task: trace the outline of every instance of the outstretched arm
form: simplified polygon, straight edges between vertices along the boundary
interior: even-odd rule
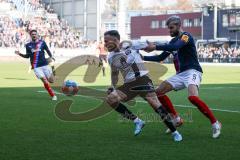
[[[174,43],[164,44],[160,44],[156,45],[156,50],[173,51],[175,51],[183,47],[183,45],[184,47],[186,43],[181,40],[178,40]]]
[[[183,34],[180,39],[179,39],[176,41],[171,43],[171,42],[167,44],[160,44],[156,45],[156,50],[172,51],[175,51],[183,47],[188,44],[189,40],[189,36],[187,34]]]
[[[148,46],[144,49],[146,52],[151,52],[155,50],[171,51],[169,52],[174,51],[175,51],[183,47],[188,44],[189,40],[189,38],[190,38],[188,34],[183,34],[180,39],[179,39],[175,41],[172,40],[170,43],[164,44],[155,44],[151,42],[148,42]]]
[[[172,52],[165,51],[159,55],[151,56],[143,56],[143,60],[146,61],[160,62],[166,59],[171,53]]]

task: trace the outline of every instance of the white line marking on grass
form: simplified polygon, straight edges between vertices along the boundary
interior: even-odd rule
[[[224,112],[233,113],[240,113],[240,111],[231,110],[221,109],[214,108],[210,108],[211,110],[216,111]],[[181,108],[190,108],[197,109],[197,107],[185,105],[179,105],[175,104],[173,105]],[[81,97],[89,98],[98,99],[95,97],[80,95],[76,95],[74,96]],[[147,103],[146,101],[136,100],[136,102],[143,103]],[[47,93],[47,91],[36,91],[39,93]],[[63,95],[65,96],[63,93],[55,92],[57,95]],[[97,97],[100,98],[106,98],[104,97]]]
[[[222,89],[240,89],[240,87],[204,87],[206,88],[202,87],[202,89],[200,86],[200,90],[209,90]]]
[[[76,97],[83,97],[96,99],[98,98],[90,96],[78,95],[73,95]],[[55,94],[60,95],[67,96],[65,94],[58,92],[55,91]],[[47,91],[36,91],[39,93],[47,93]],[[106,98],[104,97],[97,97],[100,98]]]
[[[211,110],[216,111],[224,112],[235,113],[240,113],[240,111],[228,110],[222,109],[210,108]],[[197,107],[185,105],[179,105],[175,104],[173,105],[181,108],[190,108],[197,109]],[[142,103],[148,103],[145,101],[136,101]]]
[[[240,113],[240,111],[228,110],[222,109],[210,108],[211,110],[216,111],[226,112],[235,113]],[[196,108],[194,109],[198,108],[193,106],[179,105],[174,105],[176,106],[184,108]]]

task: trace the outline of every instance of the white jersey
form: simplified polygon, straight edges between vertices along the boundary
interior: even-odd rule
[[[136,46],[133,42],[129,45],[122,44],[122,49],[118,52],[111,52],[108,56],[108,61],[112,71],[120,71],[123,77],[124,81],[124,83],[132,82],[133,81],[137,79],[135,78],[141,77],[148,74],[148,70],[144,67],[144,63],[139,52],[139,48],[140,50],[141,48],[138,42]]]

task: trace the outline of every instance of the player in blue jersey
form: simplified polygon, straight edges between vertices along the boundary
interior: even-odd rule
[[[52,69],[48,66],[48,61],[45,57],[45,51],[46,51],[50,58],[50,61],[54,60],[50,51],[45,41],[38,39],[37,31],[36,30],[32,30],[31,29],[30,34],[32,41],[26,44],[26,54],[23,54],[18,51],[15,51],[16,54],[24,58],[30,58],[30,62],[33,70],[38,79],[40,79],[43,83],[45,88],[48,92],[49,94],[52,98],[52,100],[57,100],[57,97],[54,92],[50,86],[51,85],[49,84],[54,82],[54,77]]]
[[[175,118],[176,125],[182,125],[182,120],[177,114],[170,100],[165,94],[173,90],[181,90],[187,87],[188,91],[188,97],[189,101],[199,109],[210,121],[212,125],[212,130],[213,132],[212,137],[217,139],[220,135],[221,131],[221,124],[214,116],[212,112],[209,108],[199,97],[199,90],[200,84],[202,77],[203,72],[198,60],[197,52],[194,40],[190,33],[181,31],[181,19],[177,16],[172,16],[167,20],[167,24],[170,34],[173,39],[167,44],[157,44],[149,42],[148,46],[144,51],[150,52],[156,50],[162,50],[163,52],[162,54],[155,56],[144,56],[144,61],[152,61],[159,62],[165,59],[171,54],[173,55],[173,59],[176,71],[176,75],[173,76],[166,80],[162,83],[160,85],[157,89],[157,93],[160,101],[169,111],[169,112],[173,114]]]

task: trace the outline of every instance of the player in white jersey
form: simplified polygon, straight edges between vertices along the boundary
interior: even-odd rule
[[[139,50],[134,50],[131,48],[121,48],[120,52],[110,52],[110,53],[108,57],[108,61],[110,65],[112,70],[115,71],[119,70],[123,76],[124,78],[124,83],[128,83],[137,79],[137,77],[141,77],[148,74],[148,72],[145,68],[141,57],[138,51]]]
[[[174,126],[172,121],[169,116],[168,112],[164,109],[159,101],[155,92],[154,87],[151,80],[148,76],[148,71],[144,67],[144,65],[138,50],[133,46],[127,46],[126,48],[124,43],[120,44],[120,36],[118,31],[112,30],[104,33],[104,38],[105,46],[110,53],[108,59],[108,61],[111,67],[111,73],[112,87],[108,91],[107,101],[109,105],[126,118],[130,119],[134,122],[136,127],[135,130],[135,135],[138,135],[141,131],[145,123],[144,121],[143,121],[126,108],[122,102],[128,101],[139,95],[139,96],[143,97],[160,116],[167,127],[171,130],[175,142],[176,141],[181,141],[183,137],[179,133]],[[124,80],[124,84],[118,87],[117,88],[118,78],[119,72],[121,72]],[[153,90],[148,89],[144,91],[134,90],[134,88],[145,87],[147,86]]]

